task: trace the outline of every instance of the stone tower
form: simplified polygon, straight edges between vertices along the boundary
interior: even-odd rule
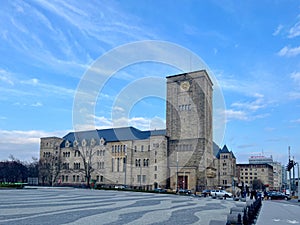
[[[213,161],[212,120],[212,101],[213,85],[211,80],[205,70],[198,71],[170,76],[167,77],[167,99],[166,132],[169,139],[169,157],[170,179],[170,184],[171,188],[175,188],[190,189],[196,191],[213,186],[215,175],[215,170],[212,165]]]

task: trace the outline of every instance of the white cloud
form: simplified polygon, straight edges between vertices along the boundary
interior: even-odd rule
[[[279,24],[281,25],[278,25],[278,26],[275,31],[274,31],[272,35],[275,36],[276,36],[280,33],[283,28],[283,25]]]
[[[37,102],[30,105],[33,107],[40,107],[44,105],[40,102]]]
[[[225,110],[225,113],[227,121],[229,121],[233,119],[236,120],[248,120],[248,117],[246,112],[239,110],[227,109],[229,110]]]
[[[293,81],[298,85],[300,85],[300,72],[293,72],[290,76]]]
[[[0,130],[0,160],[4,160],[8,158],[8,156],[12,154],[14,156],[23,160],[29,160],[33,157],[39,157],[39,146],[41,137],[52,137],[54,136],[61,137],[65,135],[71,131],[58,131],[50,132],[38,130]]]
[[[165,119],[158,117],[149,118],[141,117],[134,117],[130,118],[122,117],[116,118],[113,120],[103,117],[91,116],[94,118],[95,122],[95,126],[99,129],[111,128],[122,127],[132,126],[142,130],[163,129],[165,129]],[[88,127],[94,129],[95,129],[90,126]]]
[[[232,108],[233,107],[244,109],[246,110],[257,111],[259,109],[264,108],[268,105],[264,102],[263,95],[257,95],[258,97],[257,99],[253,101],[243,102],[236,102],[231,104]]]
[[[49,93],[54,94],[57,96],[61,96],[64,95],[73,97],[75,92],[74,90],[62,87],[55,85],[42,83],[36,78],[32,78],[32,79],[21,81],[19,82],[22,84],[30,85],[40,89],[41,90],[46,93],[49,94]]]
[[[278,53],[279,56],[283,56],[290,57],[296,56],[300,54],[300,46],[293,48],[291,48],[286,46],[282,48]]]
[[[13,82],[12,74],[7,71],[3,69],[0,69],[0,81],[10,84],[10,85],[14,85],[14,80]]]
[[[289,121],[292,123],[300,123],[300,117],[299,119]]]
[[[31,144],[35,143],[35,144],[39,143],[41,137],[57,136],[60,137],[66,134],[67,131],[63,131],[49,132],[38,130],[0,130],[0,144],[16,144],[20,145],[27,144]]]
[[[300,99],[300,92],[290,92],[288,95],[290,99],[295,100],[296,100]]]
[[[290,28],[288,36],[289,38],[293,38],[299,36],[300,36],[300,21],[299,21],[291,28]]]

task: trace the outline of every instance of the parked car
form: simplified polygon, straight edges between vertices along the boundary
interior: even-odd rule
[[[164,193],[168,191],[165,189],[160,188],[157,188],[153,190],[155,191],[153,192]]]
[[[179,189],[178,193],[181,194],[188,194],[188,195],[192,194],[192,191],[191,190],[183,189]]]
[[[289,195],[287,195],[284,193],[276,191],[271,191],[267,193],[267,198],[273,200],[289,200],[291,199]]]
[[[205,197],[210,196],[211,196],[211,190],[204,190],[201,192],[201,196]]]
[[[211,196],[214,197],[227,197],[231,198],[233,196],[232,193],[228,192],[227,192],[224,190],[212,190],[211,192]]]

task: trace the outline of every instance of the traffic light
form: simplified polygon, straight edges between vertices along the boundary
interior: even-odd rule
[[[294,161],[293,160],[289,160],[289,163],[287,165],[286,170],[289,171],[293,168],[294,164]]]

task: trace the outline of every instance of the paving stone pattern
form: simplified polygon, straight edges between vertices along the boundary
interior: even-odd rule
[[[118,191],[92,190],[82,189],[72,189],[40,188],[38,189],[6,190],[0,190],[0,224],[10,225],[15,224],[37,225],[46,224],[110,224],[114,225],[127,224],[134,224],[177,225],[191,224],[212,225],[220,225],[226,223],[227,216],[231,207],[235,206],[235,202],[230,199],[224,200],[164,194],[145,193]]]

